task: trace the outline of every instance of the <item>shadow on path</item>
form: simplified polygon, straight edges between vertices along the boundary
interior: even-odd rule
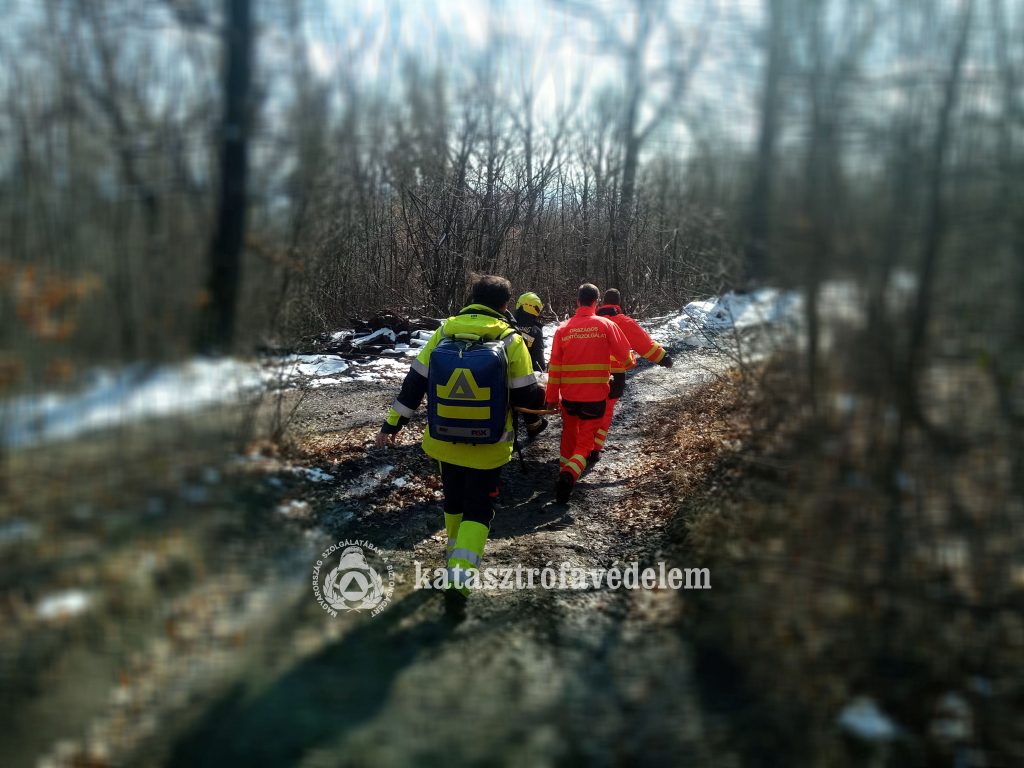
[[[309,750],[329,742],[377,715],[386,701],[395,677],[421,654],[447,640],[452,628],[443,622],[419,622],[406,629],[396,630],[403,620],[428,601],[434,593],[421,591],[411,593],[377,617],[367,618],[342,639],[307,660],[252,698],[241,683],[211,707],[202,719],[173,746],[167,766],[175,768],[227,767],[236,766],[276,768],[296,765]]]

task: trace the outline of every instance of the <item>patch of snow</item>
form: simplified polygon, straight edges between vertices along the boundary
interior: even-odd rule
[[[838,725],[847,732],[865,741],[875,742],[892,740],[896,737],[898,729],[894,722],[880,709],[873,699],[865,696],[856,698],[844,707],[837,719]]]
[[[292,518],[303,518],[307,517],[310,511],[310,506],[308,502],[299,500],[293,500],[280,504],[276,510],[277,513],[285,517]]]
[[[304,474],[308,480],[313,482],[330,481],[334,479],[333,475],[324,472],[318,468],[293,467],[292,470],[295,474]]]
[[[392,482],[392,486],[393,485],[400,488],[405,486],[408,482],[409,475],[408,474],[396,479]]]
[[[692,302],[683,309],[684,316],[678,323],[684,328],[684,322],[688,322],[697,328],[714,329],[734,328],[739,329],[793,319],[802,309],[802,296],[795,291],[783,292],[776,289],[766,288],[747,294],[728,293],[720,299],[701,302]]]
[[[929,731],[932,736],[939,739],[951,741],[967,741],[973,736],[973,717],[970,705],[960,693],[953,691],[944,694],[937,703],[936,707],[937,717],[930,722]]]
[[[375,358],[352,368],[359,373],[339,379],[341,383],[356,381],[365,381],[369,382],[381,380],[404,378],[409,369],[409,364],[395,359],[387,358]]]
[[[893,313],[909,310],[916,295],[918,284],[917,275],[912,271],[904,269],[897,269],[891,274],[885,296],[886,305],[888,310]]]
[[[373,469],[363,481],[349,489],[349,496],[358,497],[367,494],[380,485],[390,472],[394,469],[394,465],[379,465]]]
[[[935,562],[940,568],[951,571],[962,570],[968,566],[970,558],[970,549],[967,541],[959,537],[946,537],[936,543]]]
[[[320,376],[329,376],[345,372],[351,366],[348,362],[336,356],[322,355],[291,355],[280,360],[282,367],[291,366],[283,378],[290,379],[297,375],[313,377]]]
[[[39,619],[49,620],[67,618],[84,613],[90,606],[92,601],[88,593],[81,590],[73,589],[52,594],[41,599],[36,607],[36,614]]]
[[[561,325],[561,321],[547,322],[542,328],[542,334],[544,341],[544,354],[545,362],[549,364],[554,335],[557,328]]]
[[[22,518],[16,518],[0,525],[0,546],[17,543],[24,541],[37,539],[41,534],[41,530],[39,526]]]
[[[262,387],[263,379],[257,366],[231,358],[212,359],[198,358],[181,364],[152,367],[140,364],[129,365],[117,370],[97,369],[91,372],[82,390],[72,394],[45,393],[16,397],[0,405],[4,427],[1,440],[9,447],[18,448],[59,440],[71,439],[93,431],[118,427],[144,419],[182,414],[221,403],[240,400]]]
[[[805,334],[805,297],[803,291],[764,288],[748,293],[731,293],[687,304],[679,314],[652,318],[641,323],[656,341],[666,344],[681,344],[696,347],[742,350],[746,356],[757,357],[783,345],[801,342]],[[867,320],[867,295],[863,286],[851,280],[834,280],[821,284],[818,296],[818,312],[821,319],[821,344],[826,349],[835,342],[834,330],[841,326],[863,328]],[[902,297],[908,292],[905,283],[912,284],[914,279],[894,275],[890,295]]]

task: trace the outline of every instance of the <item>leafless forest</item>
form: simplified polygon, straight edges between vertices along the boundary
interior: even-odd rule
[[[693,439],[714,457],[660,467],[681,509],[665,530],[672,549],[702,556],[723,574],[721,590],[697,600],[695,645],[720,649],[771,705],[798,714],[775,725],[801,747],[753,765],[913,765],[1014,766],[1024,761],[1024,161],[1024,5],[1018,0],[633,0],[537,2],[537,24],[558,22],[548,38],[514,22],[510,4],[492,3],[480,35],[406,30],[401,3],[336,11],[328,0],[14,0],[0,35],[0,396],[71,387],[90,366],[182,361],[201,353],[281,352],[382,310],[441,317],[460,309],[473,274],[493,272],[542,297],[551,321],[571,311],[581,281],[622,290],[625,309],[640,319],[679,311],[691,300],[769,287],[801,293],[801,332],[767,358],[730,347],[730,375],[660,411],[654,431],[668,442]],[[833,726],[844,704],[867,695],[903,728],[902,738],[841,751]],[[837,284],[854,296],[851,314],[837,319],[821,309],[826,287]],[[576,72],[552,67],[551,39],[577,44]],[[24,512],[14,502],[0,521]]]
[[[236,293],[238,345],[279,342],[344,323],[346,315],[384,306],[415,307],[442,314],[457,308],[472,272],[500,272],[564,312],[567,290],[585,278],[620,287],[640,313],[679,307],[689,298],[754,283],[813,286],[834,275],[852,276],[872,293],[872,322],[885,324],[881,292],[894,268],[908,267],[921,279],[906,356],[917,360],[933,322],[994,354],[1012,338],[1019,255],[1020,8],[1008,0],[961,3],[768,1],[762,9],[697,2],[682,15],[657,2],[614,7],[561,2],[566,27],[592,42],[617,76],[589,93],[568,78],[553,103],[537,104],[547,72],[511,33],[494,31],[480,51],[458,57],[467,67],[429,66],[411,50],[395,51],[385,90],[364,75],[388,21],[383,10],[353,29],[323,22],[324,8],[296,1],[255,5],[240,23],[213,2],[41,2],[17,6],[2,42],[2,236],[6,347],[28,353],[39,342],[83,360],[180,356],[197,344],[196,317]],[[249,158],[241,189],[245,206],[221,206],[223,147],[235,142]],[[236,288],[221,288],[211,264],[224,248],[237,252]],[[308,52],[313,34],[327,35],[336,59],[328,72],[315,71]],[[237,73],[228,67],[229,34],[246,37]]]

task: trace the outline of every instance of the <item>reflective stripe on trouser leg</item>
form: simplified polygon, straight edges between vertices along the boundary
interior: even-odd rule
[[[614,409],[618,401],[618,398],[607,400],[604,416],[600,420],[600,426],[597,431],[595,437],[595,449],[601,450],[607,438],[607,434],[613,417]]]
[[[579,454],[574,454],[564,466],[563,469],[571,471],[577,480],[579,479],[586,465],[586,458]]]
[[[586,465],[586,457],[594,448],[596,435],[601,423],[601,419],[592,419],[588,420],[579,420],[576,435],[577,444],[572,451],[570,461],[565,468],[572,468],[575,464],[579,464],[579,473],[582,474],[582,470]],[[580,474],[576,474],[577,480]]]
[[[589,419],[585,420],[563,411],[563,431],[560,452],[562,457],[568,457],[567,461],[559,467],[564,471],[570,471],[575,479],[579,479],[586,464],[586,458],[594,448],[596,432],[601,423],[601,419]]]
[[[456,545],[450,555],[448,562],[448,586],[455,585],[456,569],[460,572],[462,584],[459,590],[468,596],[471,591],[465,584],[466,576],[469,571],[478,571],[481,562],[489,531],[487,526],[477,522],[469,521],[463,521],[459,527]]]

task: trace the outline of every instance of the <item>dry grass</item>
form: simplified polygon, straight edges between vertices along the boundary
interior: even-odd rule
[[[815,422],[808,419],[786,363],[760,370],[765,387],[755,391],[738,381],[709,385],[680,400],[676,422],[659,428],[659,440],[675,445],[670,463],[681,510],[669,529],[678,547],[713,570],[716,590],[701,597],[696,627],[706,642],[725,649],[774,708],[800,719],[814,765],[857,764],[835,725],[837,713],[857,695],[869,695],[900,727],[904,735],[888,756],[891,763],[993,765],[1019,765],[1024,758],[1024,543],[1007,471],[1005,433],[996,427],[989,393],[978,393],[958,423],[980,425],[955,455],[938,450],[923,433],[913,433],[895,491],[877,479],[878,453],[886,448],[869,400],[832,393],[836,406]],[[896,562],[886,555],[895,519],[899,536]],[[957,714],[948,714],[950,697],[957,699]]]

